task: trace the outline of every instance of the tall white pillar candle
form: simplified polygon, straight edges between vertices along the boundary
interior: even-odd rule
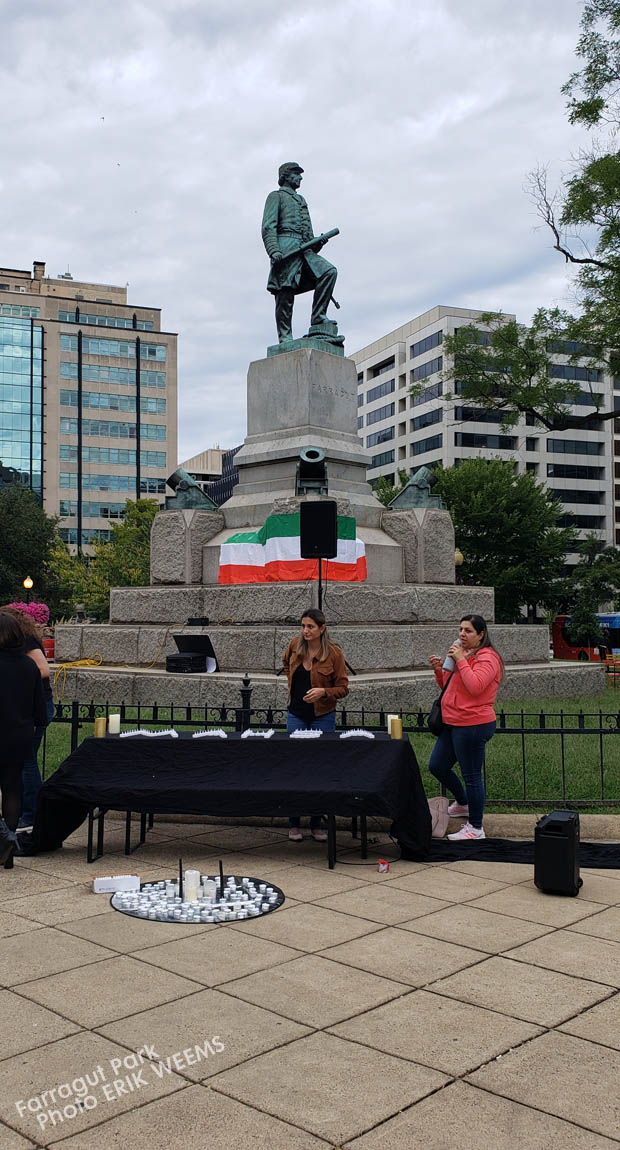
[[[120,734],[120,713],[109,714],[108,723],[108,734]]]

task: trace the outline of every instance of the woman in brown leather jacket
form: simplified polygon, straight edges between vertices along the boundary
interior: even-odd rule
[[[326,732],[334,732],[336,720],[336,702],[348,695],[348,680],[344,658],[341,648],[329,641],[324,613],[311,607],[303,613],[301,621],[301,634],[291,641],[283,655],[283,661],[288,677],[289,697],[287,715],[287,733],[302,729],[316,729]],[[320,828],[321,816],[312,816],[310,822],[311,835],[318,841],[325,841],[327,835]],[[299,816],[289,819],[289,838],[293,841],[302,841]]]

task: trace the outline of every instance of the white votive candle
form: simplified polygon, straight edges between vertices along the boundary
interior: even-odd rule
[[[108,734],[120,734],[120,722],[121,720],[120,713],[109,714],[108,723]]]

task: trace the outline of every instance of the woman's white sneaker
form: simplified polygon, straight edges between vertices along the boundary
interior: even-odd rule
[[[451,817],[467,817],[469,814],[469,810],[468,805],[462,805],[455,801],[448,806],[448,815]]]
[[[452,841],[471,840],[478,840],[485,839],[485,833],[483,828],[475,828],[468,822],[463,825],[459,831],[448,835],[447,838]]]

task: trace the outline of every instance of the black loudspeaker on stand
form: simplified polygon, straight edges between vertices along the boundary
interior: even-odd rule
[[[561,895],[576,896],[582,884],[579,871],[579,815],[576,811],[556,810],[540,819],[535,827],[535,867],[534,880],[536,887],[547,893]]]
[[[300,503],[300,552],[301,558],[318,559],[318,607],[322,610],[322,559],[336,558],[337,552],[337,504],[335,500],[319,500]]]

